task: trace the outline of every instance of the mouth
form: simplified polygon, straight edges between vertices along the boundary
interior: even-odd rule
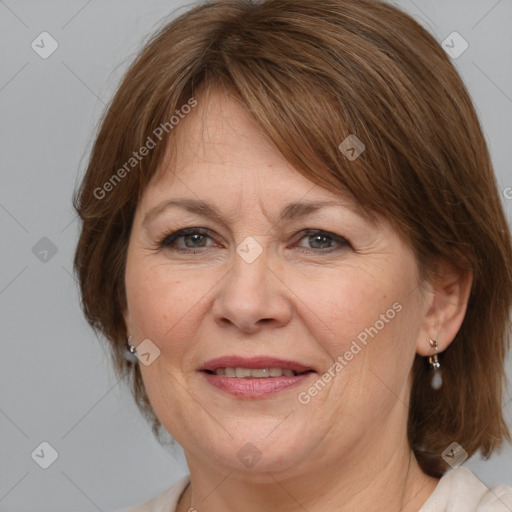
[[[317,373],[314,369],[298,362],[264,356],[247,358],[236,356],[227,356],[208,361],[197,370],[204,375],[206,382],[224,393],[230,394],[240,398],[262,398],[286,389],[297,386]]]
[[[287,377],[292,377],[312,372],[314,370],[307,370],[300,373],[290,369],[276,368],[272,367],[268,368],[257,368],[235,367],[225,367],[223,368],[218,368],[214,370],[204,370],[207,374],[223,376],[230,378],[254,378],[258,379],[267,378],[275,378],[284,376]]]

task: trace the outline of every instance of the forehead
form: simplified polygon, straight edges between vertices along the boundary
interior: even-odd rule
[[[296,169],[288,162],[238,98],[228,90],[205,89],[195,96],[198,105],[181,120],[168,142],[164,157],[155,175],[144,192],[143,210],[179,197],[195,201],[197,206],[201,201],[215,204],[218,210],[225,208],[236,199],[239,211],[243,202],[258,201],[267,205],[269,209],[280,209],[285,203],[291,205],[288,211],[281,215],[293,217],[294,212],[315,211],[315,206],[295,204],[300,202],[309,203],[328,201],[346,207],[373,224],[377,222],[376,218],[362,208],[354,198],[337,182],[337,186],[315,182]],[[204,205],[200,205],[197,210],[204,209]]]
[[[265,180],[272,179],[275,185],[281,183],[285,174],[288,182],[294,181],[310,188],[313,184],[309,179],[298,172],[289,164],[238,98],[228,90],[222,90],[217,87],[203,90],[194,96],[197,100],[197,106],[179,122],[169,139],[164,156],[153,179],[154,183],[160,180],[168,181],[187,175],[190,179],[200,173],[200,178],[235,179],[237,176],[245,180],[265,174]]]
[[[197,107],[181,120],[167,147],[163,164],[159,170],[164,171],[170,168],[177,174],[199,164],[204,168],[215,165],[217,172],[222,167],[233,165],[240,167],[248,165],[289,167],[286,161],[240,100],[228,91],[217,88],[202,91],[197,97]]]

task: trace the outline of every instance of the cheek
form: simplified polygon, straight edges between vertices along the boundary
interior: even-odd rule
[[[125,279],[131,325],[136,339],[150,338],[165,353],[166,346],[172,344],[173,353],[179,353],[181,348],[190,348],[195,337],[195,331],[200,325],[200,318],[216,281],[213,276],[208,277],[207,272],[184,273],[169,264],[145,262],[144,258],[134,259],[133,262],[128,261]]]
[[[181,304],[172,294],[180,295],[177,286],[173,286],[169,280],[164,282],[155,268],[149,267],[137,262],[132,265],[128,264],[125,278],[129,312],[133,326],[140,336],[157,338],[155,328],[164,325],[171,311],[170,303]],[[175,312],[177,307],[173,305],[173,309]]]
[[[358,382],[355,393],[378,386],[395,390],[400,388],[405,381],[413,359],[421,317],[421,302],[416,290],[418,284],[414,259],[405,253],[403,258],[375,260],[370,265],[343,269],[332,273],[327,280],[313,274],[309,279],[295,280],[294,292],[301,300],[296,302],[300,319],[307,323],[306,328],[314,335],[315,340],[332,360],[340,363],[330,370],[341,378],[334,378],[337,390]]]
[[[395,349],[400,340],[396,339],[404,329],[401,325],[404,312],[398,312],[392,304],[399,304],[402,309],[409,311],[412,306],[408,304],[413,296],[410,292],[416,284],[414,260],[405,253],[395,254],[395,258],[361,257],[360,263],[337,267],[309,269],[303,273],[291,266],[280,266],[278,274],[285,286],[276,289],[289,303],[293,313],[290,328],[294,329],[301,324],[305,330],[303,334],[307,338],[312,336],[333,359],[351,349],[351,343],[355,340],[364,348],[373,341],[382,340],[373,349],[380,354],[385,350],[390,350],[389,344],[395,339]],[[153,261],[154,255],[132,254],[128,260],[125,278],[132,332],[135,339],[149,338],[163,350],[172,344],[174,354],[193,347],[196,340],[201,341],[199,331],[216,295],[222,287],[222,276],[218,268],[186,269],[170,263]]]
[[[295,301],[301,320],[308,319],[310,330],[322,335],[321,339],[326,343],[331,344],[333,348],[345,349],[347,344],[361,333],[360,339],[364,341],[366,330],[377,324],[377,331],[383,330],[395,317],[399,306],[392,307],[394,303],[404,303],[407,286],[411,286],[412,276],[408,277],[406,272],[402,272],[400,279],[397,275],[396,267],[385,261],[373,261],[372,265],[343,267],[327,272],[323,269],[315,273],[310,272],[307,276],[294,277],[290,273],[285,281],[293,283],[293,293],[299,300]]]

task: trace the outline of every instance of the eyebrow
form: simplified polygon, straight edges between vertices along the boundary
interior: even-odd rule
[[[142,221],[142,225],[145,226],[155,217],[165,210],[172,207],[177,207],[185,210],[188,212],[205,217],[213,218],[223,225],[227,225],[226,220],[217,207],[203,200],[179,198],[164,201],[149,210]],[[282,210],[278,218],[277,222],[293,219],[299,219],[304,217],[327,206],[332,206],[345,207],[369,220],[367,216],[358,205],[347,204],[340,201],[325,201],[293,202],[286,205]]]

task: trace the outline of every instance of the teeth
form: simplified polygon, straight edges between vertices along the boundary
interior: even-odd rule
[[[263,369],[257,369],[249,370],[251,376],[253,377],[260,378],[267,377],[271,376],[271,373],[268,371],[270,370],[265,368]],[[277,370],[278,372],[280,371],[278,370]]]
[[[235,368],[236,377],[239,378],[251,377],[252,370],[251,369],[243,368],[237,368],[239,367]]]
[[[227,377],[236,377],[235,368],[225,368],[224,371],[224,375]],[[219,370],[222,371],[222,369],[220,369],[216,371],[216,374]]]
[[[215,370],[215,374],[218,375],[235,378],[263,378],[287,376],[294,376],[298,374],[290,369],[271,368],[253,369],[236,367],[238,368],[219,368]]]

